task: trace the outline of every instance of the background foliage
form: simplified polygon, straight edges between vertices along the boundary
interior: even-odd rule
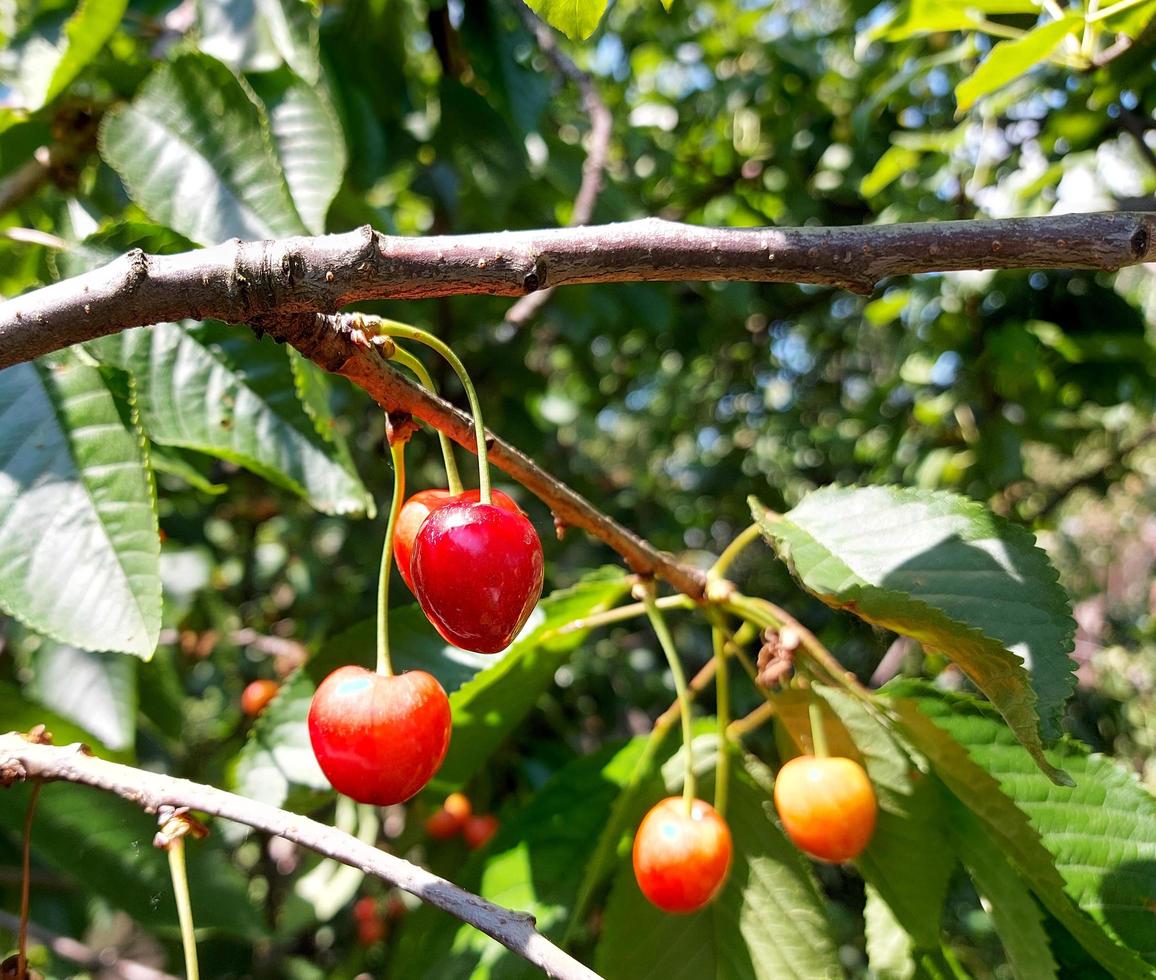
[[[1037,532],[1075,603],[1077,686],[1063,723],[1077,738],[1049,757],[1076,777],[1076,790],[1053,788],[997,719],[936,692],[968,685],[944,656],[812,600],[762,548],[733,569],[747,591],[783,601],[862,677],[882,684],[901,670],[937,684],[888,688],[910,744],[830,697],[885,797],[880,836],[855,872],[804,864],[760,806],[770,773],[798,733],[787,703],[740,757],[731,816],[744,858],[722,903],[689,926],[645,907],[616,861],[622,835],[662,790],[674,738],[645,753],[646,731],[673,694],[652,637],[642,624],[548,640],[549,629],[622,599],[626,587],[604,548],[575,532],[556,542],[544,507],[519,497],[543,534],[553,596],[533,631],[497,663],[444,649],[412,607],[395,610],[398,660],[433,669],[453,695],[454,748],[433,789],[408,808],[378,815],[332,798],[312,761],[301,723],[314,684],[338,662],[369,662],[381,503],[389,496],[381,417],[364,396],[268,341],[213,322],[140,329],[0,375],[0,605],[4,605],[0,729],[47,722],[61,742],[81,737],[106,754],[332,818],[505,904],[536,909],[541,927],[611,976],[794,975],[966,976],[1143,975],[1156,959],[1142,905],[1156,894],[1152,800],[1123,770],[1156,789],[1156,451],[1156,278],[1150,265],[1118,272],[973,273],[894,280],[869,299],[811,287],[735,284],[581,286],[557,293],[531,328],[502,323],[507,301],[471,297],[366,307],[434,330],[470,364],[492,428],[656,545],[704,566],[749,521],[748,494],[784,511],[824,484],[883,484],[958,492]],[[161,253],[224,240],[374,228],[407,235],[555,226],[569,219],[589,126],[577,91],[561,79],[506,3],[256,0],[0,1],[1,294],[8,296],[106,262],[134,246]],[[598,222],[650,215],[724,226],[870,223],[1153,206],[1156,178],[1154,0],[1110,7],[1100,51],[1120,32],[1135,44],[1097,68],[1082,47],[1095,6],[1055,19],[1030,1],[715,0],[662,4],[538,4],[582,41],[564,48],[593,78],[616,120]],[[457,922],[427,909],[404,915],[376,881],[229,827],[190,849],[207,976],[515,975],[526,968]],[[147,817],[76,787],[48,790],[35,836],[35,918],[44,926],[175,968],[175,910]],[[503,819],[502,833],[478,854],[424,839],[420,820],[457,787]],[[0,902],[13,909],[23,790],[0,795]],[[348,908],[359,893],[375,897],[391,931],[385,942],[358,946]],[[242,686],[256,676],[288,677],[279,697],[252,726],[237,707]],[[422,438],[409,453],[414,486],[440,483],[436,441]],[[47,182],[7,196],[38,147],[59,147]],[[706,629],[678,619],[679,646],[693,669],[710,655]],[[160,535],[135,536],[125,506],[154,511]],[[602,861],[580,882],[566,876],[599,836]],[[13,486],[44,489],[66,467],[68,494],[13,495]],[[754,708],[759,695],[736,681],[736,711]],[[895,775],[911,764],[932,776],[918,788]],[[29,427],[46,453],[28,456]],[[49,977],[73,968],[46,958]]]

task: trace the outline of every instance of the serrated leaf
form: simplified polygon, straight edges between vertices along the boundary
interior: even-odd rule
[[[27,689],[31,697],[94,735],[112,750],[121,751],[131,748],[135,740],[137,699],[137,663],[117,653],[94,652],[47,640],[31,656],[32,678]]]
[[[622,861],[605,913],[605,927],[596,952],[596,970],[608,977],[629,977],[633,980],[725,977],[729,980],[797,978],[811,980],[844,976],[821,897],[799,853],[768,817],[769,802],[763,784],[769,779],[760,764],[746,756],[744,766],[732,775],[727,817],[734,841],[734,861],[727,884],[714,902],[698,913],[674,917],[658,910],[645,899],[638,888],[629,858]],[[710,799],[711,780],[700,787],[700,796]]]
[[[908,682],[887,686],[886,692],[909,737],[931,761],[940,780],[983,822],[985,830],[1014,864],[1044,906],[1096,960],[1118,978],[1149,977],[1150,970],[1135,953],[1113,940],[1100,924],[1076,906],[1057,867],[1060,859],[1047,849],[1025,811],[1031,805],[1032,787],[1038,787],[1036,820],[1048,808],[1049,798],[1088,791],[1081,787],[1074,790],[1059,788],[1044,781],[1031,765],[1021,765],[1013,781],[1025,780],[1028,788],[1023,794],[1012,786],[1016,801],[1002,790],[996,779],[967,753],[981,748],[974,744],[967,749],[948,733],[948,721],[970,703],[978,713],[978,703],[961,698],[946,699],[927,685]],[[1128,859],[1119,851],[1138,846],[1130,838],[1098,839],[1105,852],[1095,856],[1111,866],[1089,869],[1092,874],[1108,875],[1119,863]],[[990,737],[1003,727],[990,716],[982,734]],[[1066,830],[1057,830],[1053,843],[1059,850]],[[1151,834],[1140,846],[1156,846],[1156,837]],[[1016,749],[1022,764],[1028,760],[1022,749]],[[1091,779],[1090,792],[1101,792]],[[1132,779],[1132,791],[1139,789]],[[1023,795],[1023,806],[1016,805]]]
[[[964,806],[956,800],[946,824],[954,845],[973,880],[978,893],[983,897],[1017,980],[1055,980],[1057,969],[1042,921],[1043,917],[1026,884],[1009,863],[1007,857],[992,840],[979,820]]]
[[[1024,745],[1053,779],[1064,779],[1045,759],[1036,720],[1047,738],[1058,736],[1060,711],[1075,685],[1070,656],[1074,627],[1067,596],[1057,582],[1057,574],[1027,531],[994,515],[975,502],[951,493],[891,487],[826,488],[813,492],[789,513],[773,520],[753,497],[751,510],[768,540],[807,590],[832,607],[847,610],[872,623],[915,638],[952,659],[1001,712]]]
[[[234,74],[223,64],[203,54],[186,54],[158,69],[140,89],[132,102],[108,112],[99,131],[102,155],[122,179],[131,197],[149,216],[200,244],[212,244],[236,237],[244,239],[280,238],[306,233],[295,207],[271,140],[264,112]]]
[[[177,915],[167,859],[152,843],[157,821],[137,806],[104,791],[59,782],[44,788],[32,835],[32,850],[35,857],[89,894],[97,896],[128,913],[140,927],[148,930],[163,929],[176,933]],[[257,909],[248,898],[248,883],[213,836],[187,845],[186,855],[191,896],[196,913],[196,928],[256,941],[266,935]],[[28,788],[20,785],[0,795],[0,829],[14,836],[21,833],[27,800]]]
[[[1034,29],[1022,38],[999,41],[974,71],[958,84],[955,91],[959,113],[965,112],[980,99],[1020,77],[1051,56],[1064,41],[1084,24],[1081,14],[1071,14],[1061,19],[1048,22]]]
[[[608,5],[608,0],[526,0],[527,5],[541,18],[573,40],[585,40],[595,31]]]
[[[276,345],[260,342],[242,331],[209,321],[198,325],[163,324],[127,331],[88,345],[99,359],[128,371],[137,379],[139,403],[144,430],[153,442],[204,453],[235,463],[301,496],[324,513],[348,514],[373,513],[373,501],[349,463],[344,466],[331,444],[320,437],[286,378],[285,354]]]
[[[559,635],[560,627],[614,605],[629,591],[629,581],[620,569],[608,568],[588,574],[569,589],[557,590],[541,601],[524,633],[499,660],[450,694],[454,731],[447,757],[431,785],[438,791],[449,792],[465,784],[487,758],[532,709],[562,663],[585,635],[585,630]]]
[[[156,647],[160,625],[159,539],[152,488],[140,431],[134,427],[130,407],[119,405],[112,381],[72,350],[0,371],[0,607],[36,631],[85,649],[127,652],[148,659]]]
[[[579,877],[572,872],[587,862],[592,843],[610,815],[613,804],[628,783],[648,740],[637,737],[622,745],[610,746],[593,755],[581,757],[559,769],[520,809],[503,811],[500,831],[483,855],[471,860],[463,876],[482,896],[501,905],[534,914],[539,932],[558,942],[579,889]],[[460,977],[476,980],[499,976],[506,980],[540,977],[539,971],[478,931],[427,907],[407,921],[405,934],[391,968],[399,976],[435,976],[442,980]]]
[[[1073,787],[1053,787],[1032,768],[1024,752],[1002,725],[979,705],[965,698],[920,697],[919,708],[966,748],[971,758],[992,776],[1028,817],[1053,856],[1068,892],[1100,925],[1156,966],[1156,940],[1151,902],[1156,892],[1156,801],[1131,774],[1103,755],[1091,754],[1075,740],[1064,740],[1054,752],[1076,779]]]
[[[323,89],[305,82],[287,69],[254,78],[253,88],[265,104],[275,150],[280,161],[296,208],[306,228],[313,234],[323,234],[328,209],[343,181],[347,160],[344,135],[336,114]]]

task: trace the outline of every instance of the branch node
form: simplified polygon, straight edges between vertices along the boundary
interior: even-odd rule
[[[1131,237],[1130,242],[1133,252],[1137,259],[1142,259],[1147,255],[1151,242],[1151,237],[1148,229],[1145,225],[1141,225],[1134,233]]]
[[[525,276],[523,280],[523,289],[525,293],[529,294],[545,288],[546,272],[546,262],[540,257],[535,260],[531,269]]]
[[[132,293],[149,277],[150,264],[148,254],[138,247],[126,253],[125,258],[128,268],[124,287],[126,292]]]
[[[158,810],[158,821],[160,828],[153,840],[154,847],[168,851],[178,839],[190,834],[198,840],[208,836],[209,830],[204,824],[191,815],[188,807],[174,807],[165,803]]]

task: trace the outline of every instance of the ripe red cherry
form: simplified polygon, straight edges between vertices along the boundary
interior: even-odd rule
[[[774,802],[785,831],[796,846],[812,856],[830,862],[841,862],[855,858],[865,849],[872,836],[876,824],[877,804],[872,785],[863,768],[850,758],[799,756],[789,761],[780,769],[774,785]]]
[[[656,804],[644,817],[635,836],[633,851],[633,862],[636,879],[645,897],[658,908],[671,913],[688,913],[696,911],[712,901],[722,888],[729,872],[733,851],[731,834],[724,820],[711,805],[701,800],[694,800],[689,811],[683,797],[669,797]]]
[[[309,706],[308,727],[313,750],[321,769],[337,791],[365,804],[386,805],[404,802],[423,788],[440,766],[448,749],[451,725],[451,712],[448,697],[435,677],[421,670],[387,677],[354,665],[336,669],[320,684]]]
[[[277,681],[269,679],[258,679],[246,686],[242,693],[240,703],[242,711],[248,717],[255,718],[277,694],[280,685]]]
[[[447,641],[465,650],[493,654],[507,647],[525,623],[541,594],[545,566],[540,542],[531,522],[521,513],[466,500],[455,500],[434,510],[423,523],[415,541],[411,565],[417,600],[428,618]]]
[[[484,846],[497,832],[500,825],[497,817],[489,814],[483,815],[473,815],[466,818],[462,827],[463,838],[470,849],[476,850]]]
[[[480,490],[467,490],[457,498],[447,489],[427,489],[412,495],[402,506],[395,531],[394,553],[398,569],[410,591],[415,591],[411,570],[412,554],[415,539],[422,525],[431,512],[456,499],[478,502],[480,498]],[[507,494],[497,490],[492,490],[492,500],[494,505],[514,513],[523,513]]]

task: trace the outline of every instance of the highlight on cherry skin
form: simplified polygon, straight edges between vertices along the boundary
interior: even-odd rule
[[[428,489],[417,492],[407,499],[399,512],[394,541],[394,555],[399,572],[411,592],[415,592],[411,569],[414,541],[422,525],[431,512],[455,500],[480,502],[480,490],[468,490],[457,496],[447,489]],[[513,513],[523,514],[520,508],[507,494],[495,489],[491,493],[493,505]]]
[[[459,498],[432,511],[421,526],[414,544],[411,562],[414,592],[424,613],[445,640],[462,649],[482,653],[496,653],[506,648],[519,633],[540,598],[544,577],[544,562],[541,543],[533,526],[523,513]]]
[[[412,797],[428,783],[442,763],[448,749],[452,721],[449,699],[438,681],[429,673],[417,670],[391,676],[376,673],[351,664],[334,670],[317,688],[308,711],[308,731],[317,762],[335,790],[359,802],[378,806],[400,803]]]
[[[695,912],[710,903],[721,891],[729,874],[733,853],[733,841],[727,824],[713,806],[702,800],[695,799],[688,810],[686,800],[680,796],[663,799],[649,811],[640,824],[633,844],[633,863],[636,880],[645,897],[656,907],[670,913],[683,914]]]
[[[820,757],[805,755],[790,760],[780,769],[774,784],[774,803],[785,831],[794,844],[812,857],[835,863],[854,859],[860,855],[870,842],[876,824],[877,802],[872,785],[864,769],[854,760],[842,757]]]

